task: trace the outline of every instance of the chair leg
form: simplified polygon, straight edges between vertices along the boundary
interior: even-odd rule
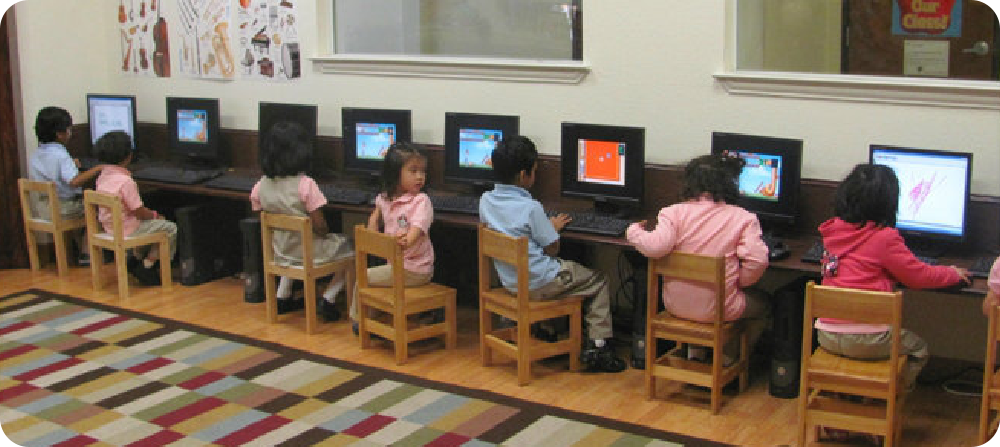
[[[479,336],[481,360],[482,366],[489,366],[492,362],[492,351],[486,340],[486,335],[493,331],[492,322],[492,314],[485,308],[485,304],[481,299],[479,313],[480,327]]]
[[[645,377],[647,395],[647,399],[654,399],[656,396],[656,379],[654,372],[656,365],[656,348],[657,340],[653,335],[648,324],[647,326],[645,340],[645,369],[644,373]]]
[[[524,386],[531,382],[531,355],[530,348],[532,342],[530,332],[530,324],[524,318],[520,318],[517,322],[517,358],[518,380],[519,386]]]
[[[710,404],[711,408],[711,413],[714,415],[718,414],[721,404],[721,397],[723,385],[720,379],[723,371],[723,360],[722,347],[718,345],[714,350],[713,356],[712,375],[711,398]]]
[[[977,440],[980,445],[984,444],[988,441],[989,421],[989,395],[988,387],[984,387],[983,395],[981,401],[981,408],[979,421],[978,436]],[[989,375],[989,370],[985,373]]]
[[[456,306],[457,296],[457,292],[451,294],[446,298],[445,315],[445,323],[447,324],[446,343],[446,349],[455,349],[457,345],[457,311]]]
[[[270,273],[266,271],[264,273],[264,283],[266,303],[267,313],[267,318],[268,322],[274,324],[277,320],[277,304],[276,291],[277,293],[276,275]]]
[[[575,372],[581,370],[581,365],[580,358],[583,340],[582,327],[582,310],[581,306],[575,306],[573,314],[569,316],[571,317],[570,329],[570,338],[572,345],[569,355],[569,370]]]
[[[402,365],[407,361],[408,355],[408,344],[407,317],[405,313],[393,313],[392,316],[395,335],[393,342],[394,346],[396,365]]]
[[[370,311],[363,298],[359,295],[358,299],[357,310],[359,329],[359,338],[361,349],[367,349],[371,347],[371,338],[366,325],[368,324]]]
[[[355,269],[353,263],[341,273],[344,275],[345,287],[344,285],[345,301],[345,309],[350,310],[351,308],[354,297],[355,280],[354,275]]]
[[[164,289],[168,290],[172,290],[172,271],[171,260],[169,256],[165,256],[169,254],[169,244],[164,235],[163,241],[159,243],[160,261],[160,268],[161,284]]]
[[[68,259],[66,233],[57,231],[52,233],[55,249],[55,253],[57,268],[57,273],[59,276],[63,276],[68,273]]]
[[[90,266],[92,278],[92,285],[94,290],[96,291],[100,289],[102,285],[102,277],[101,277],[104,264],[104,249],[92,244],[90,247],[91,259],[91,266]]]
[[[27,230],[26,233],[30,268],[34,273],[41,269],[39,257],[37,239],[35,232],[31,230]]]
[[[119,295],[120,299],[126,299],[129,295],[129,287],[128,282],[129,280],[127,268],[127,254],[125,250],[115,250],[115,261],[117,276]]]
[[[307,276],[304,280],[304,292],[306,320],[306,332],[309,336],[314,333],[318,324],[317,317],[316,288],[316,283],[315,279]]]

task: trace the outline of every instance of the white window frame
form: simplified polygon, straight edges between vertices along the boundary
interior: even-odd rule
[[[1000,81],[980,81],[949,79],[932,79],[901,77],[805,73],[741,70],[736,67],[738,45],[736,0],[727,0],[726,8],[727,22],[725,40],[724,70],[716,72],[713,76],[729,94],[755,96],[899,104],[970,109],[1000,110]]]
[[[333,0],[319,0],[316,4],[317,30],[317,55],[310,58],[315,68],[325,74],[340,74],[478,80],[536,83],[578,84],[590,73],[590,65],[586,61],[540,60],[422,56],[336,54],[333,44],[334,30],[330,19],[333,13]]]

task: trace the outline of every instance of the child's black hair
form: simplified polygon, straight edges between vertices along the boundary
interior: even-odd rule
[[[118,165],[125,161],[132,153],[133,147],[131,138],[126,132],[118,130],[107,132],[98,139],[94,146],[97,158],[101,163]]]
[[[686,200],[699,197],[704,194],[709,194],[714,201],[734,204],[739,197],[738,182],[739,176],[746,163],[742,158],[719,154],[712,154],[697,157],[691,160],[684,169],[684,183],[681,193],[681,199]]]
[[[504,139],[496,145],[492,153],[491,158],[496,180],[503,183],[514,184],[519,173],[523,171],[530,172],[538,159],[538,153],[535,144],[528,138],[517,134]]]
[[[389,147],[384,158],[382,165],[382,173],[381,177],[382,191],[391,199],[393,198],[399,185],[403,167],[412,157],[428,158],[423,148],[417,144],[406,142],[396,142]]]
[[[48,143],[57,141],[57,133],[66,131],[72,124],[72,119],[69,113],[63,108],[52,106],[41,109],[37,114],[34,129],[39,142],[42,143]]]
[[[313,151],[313,143],[302,126],[292,121],[283,120],[275,122],[268,131],[259,150],[259,163],[265,176],[272,178],[297,175],[308,171],[311,166]]]
[[[870,222],[882,227],[895,227],[900,192],[898,179],[894,171],[888,166],[872,164],[858,164],[840,184],[836,190],[834,200],[834,214],[844,221],[862,226]]]

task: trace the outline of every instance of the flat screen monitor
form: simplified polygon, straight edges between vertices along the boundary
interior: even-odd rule
[[[258,148],[262,147],[269,131],[272,125],[279,121],[289,121],[301,125],[313,144],[317,135],[318,109],[316,105],[265,102],[260,102],[258,116],[259,120],[258,133]]]
[[[870,145],[870,162],[891,167],[899,180],[900,191],[896,226],[906,239],[959,242],[964,241],[966,235],[972,165],[972,153],[875,145]]]
[[[96,94],[87,94],[88,118],[92,145],[96,143],[99,138],[110,131],[125,131],[132,139],[134,148],[135,142],[136,115],[135,96]]]
[[[756,214],[763,223],[773,223],[792,225],[798,216],[798,197],[799,193],[802,150],[802,140],[719,132],[713,132],[712,137],[712,153],[725,154],[742,158],[746,164],[738,179],[740,196],[738,205]]]
[[[445,118],[445,169],[444,175],[446,180],[485,186],[494,182],[494,176],[491,157],[495,145],[508,136],[517,135],[519,131],[519,117],[514,116],[447,112]]]
[[[610,203],[619,202],[635,206],[642,203],[644,183],[644,140],[645,128],[573,123],[562,123],[561,133],[562,179],[561,191],[563,195],[594,198],[597,203]]]
[[[389,146],[398,141],[411,141],[411,114],[409,110],[352,108],[344,107],[342,111],[344,162],[345,168],[349,170],[367,172],[376,174],[381,172],[382,161]]]
[[[220,122],[219,103],[218,99],[169,97],[166,99],[169,146],[172,153],[192,159],[214,160],[218,158],[218,151],[220,140]]]

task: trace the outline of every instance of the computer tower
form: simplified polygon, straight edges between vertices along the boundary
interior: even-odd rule
[[[803,276],[776,290],[773,297],[772,353],[770,367],[769,393],[774,397],[785,398],[796,398],[799,394],[800,372],[805,286],[809,280],[819,280],[808,276]]]
[[[239,235],[235,232],[242,209],[239,203],[229,201],[219,201],[177,208],[175,212],[176,223],[178,228],[177,253],[180,268],[181,284],[188,286],[195,285],[232,275],[238,271],[240,263],[239,246]]]
[[[259,217],[241,219],[239,225],[242,236],[242,261],[245,278],[244,299],[246,303],[259,303],[265,301],[262,246]]]

